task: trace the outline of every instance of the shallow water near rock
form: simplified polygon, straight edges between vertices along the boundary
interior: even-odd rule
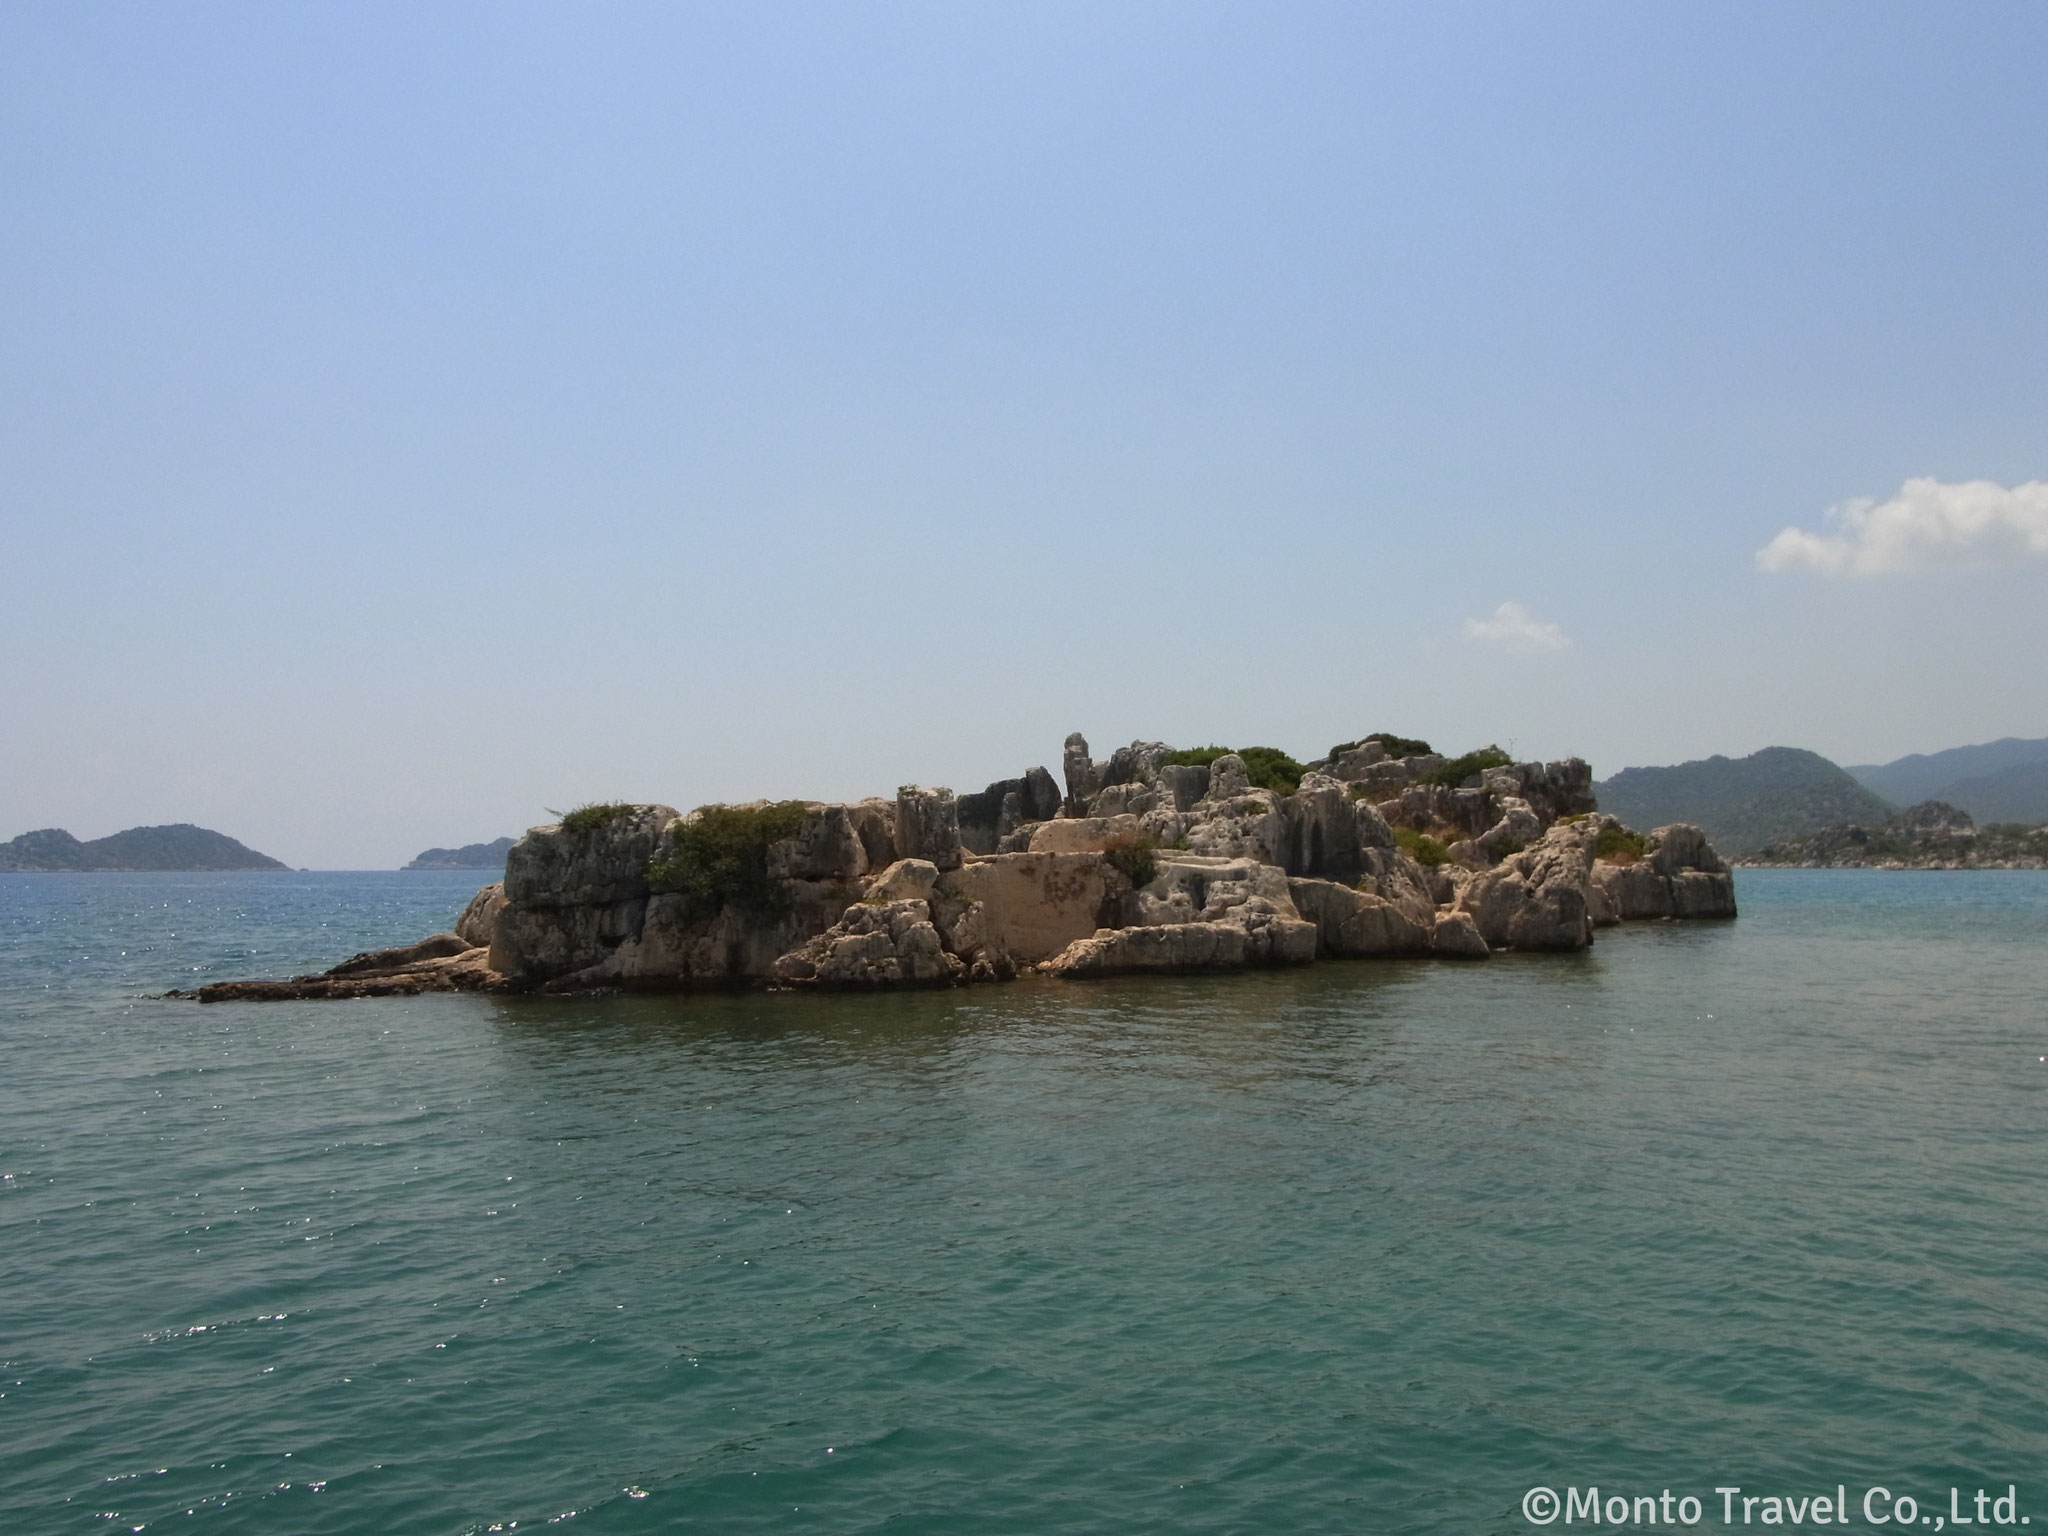
[[[479,880],[475,873],[0,877],[0,1531],[461,1532],[567,1525],[579,1531],[1528,1532],[1519,1501],[1532,1485],[1698,1494],[1719,1528],[1718,1484],[1796,1497],[1882,1483],[1945,1512],[1949,1490],[2017,1486],[2020,1511],[2048,1515],[2048,874],[1742,871],[1740,921],[1605,931],[1589,955],[1347,964],[1239,977],[1040,983],[905,995],[527,999],[465,996],[209,1007],[141,995],[202,980],[307,970],[447,925]]]

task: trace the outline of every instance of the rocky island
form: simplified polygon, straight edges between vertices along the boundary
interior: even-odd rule
[[[515,839],[502,837],[489,842],[464,845],[454,848],[433,847],[425,850],[401,868],[408,871],[423,870],[500,869],[504,867]]]
[[[2048,869],[2048,826],[1994,825],[1979,829],[1967,812],[1951,804],[1936,800],[1922,802],[1894,815],[1868,823],[1840,821],[1807,836],[1771,843],[1739,862],[1760,867],[1926,869]]]
[[[1499,950],[1574,951],[1590,946],[1598,928],[1630,920],[1734,917],[1733,876],[1696,826],[1666,825],[1642,835],[1597,810],[1585,761],[1513,762],[1495,747],[1449,759],[1422,742],[1381,734],[1342,744],[1306,766],[1271,748],[1177,750],[1137,741],[1098,761],[1078,733],[1065,742],[1061,786],[1043,766],[970,794],[906,785],[891,799],[705,806],[686,813],[658,804],[592,804],[527,833],[510,849],[504,880],[481,889],[450,930],[406,947],[358,955],[320,976],[212,984],[182,995],[205,1001],[368,996],[462,989],[548,993],[750,985],[804,990],[995,982],[1029,971],[1066,978],[1294,965],[1334,958],[1413,955],[1477,961]]]
[[[188,823],[134,828],[89,841],[81,841],[63,828],[33,830],[0,845],[0,873],[124,872],[208,872],[286,870],[288,866],[220,833]]]

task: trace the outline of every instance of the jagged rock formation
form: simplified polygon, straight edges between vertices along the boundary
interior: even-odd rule
[[[1696,827],[1668,826],[1641,838],[1597,811],[1585,762],[1511,763],[1493,749],[1461,760],[1426,751],[1395,759],[1374,739],[1305,766],[1267,750],[1246,756],[1207,748],[1204,763],[1170,762],[1165,744],[1138,741],[1097,762],[1078,733],[1063,750],[1064,795],[1043,767],[961,798],[948,789],[903,786],[892,800],[701,807],[685,815],[664,805],[591,806],[530,832],[511,849],[503,882],[478,892],[449,935],[352,960],[318,978],[201,987],[196,997],[343,996],[435,988],[553,991],[756,983],[789,988],[871,988],[1004,980],[1026,971],[1071,979],[1153,971],[1228,970],[1370,956],[1484,957],[1496,950],[1576,950],[1591,944],[1597,927],[1633,918],[1734,916],[1732,876]]]
[[[1874,824],[1836,823],[1806,837],[1773,843],[1740,861],[1747,865],[1770,867],[1930,869],[2048,869],[2048,826],[1997,825],[1979,829],[1966,811],[1944,801],[1925,801]]]

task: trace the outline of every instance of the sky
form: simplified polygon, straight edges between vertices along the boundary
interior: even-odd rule
[[[2020,4],[632,4],[8,3],[0,23],[0,833],[197,821],[301,867],[390,868],[422,849],[508,835],[586,801],[862,797],[912,782],[968,789],[1058,760],[1063,739],[1277,745],[1304,758],[1375,729],[1618,768],[1795,744],[1851,764],[2048,729],[2048,91],[2048,7]]]

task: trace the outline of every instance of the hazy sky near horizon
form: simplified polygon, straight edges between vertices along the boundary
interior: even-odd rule
[[[194,820],[311,867],[390,867],[425,846],[497,837],[584,800],[861,796],[913,781],[971,788],[1057,757],[1064,734],[1321,749],[1376,728],[1618,768],[1790,743],[1854,763],[2048,729],[2048,92],[2048,9],[2037,5],[849,5],[13,4],[0,21],[0,834]]]

